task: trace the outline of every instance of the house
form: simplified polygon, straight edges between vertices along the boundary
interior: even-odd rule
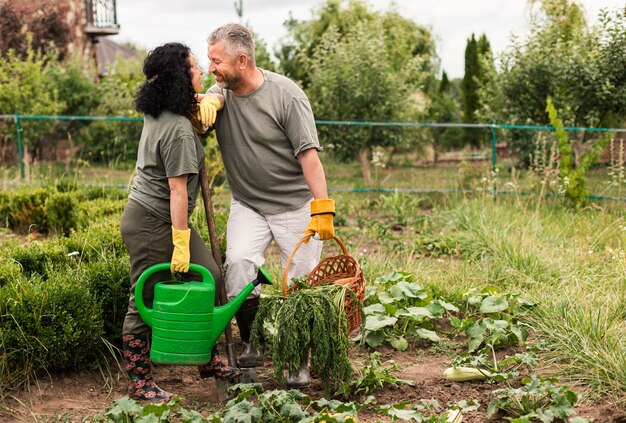
[[[70,54],[79,53],[96,61],[100,75],[104,74],[118,53],[127,58],[134,56],[132,50],[108,40],[106,36],[118,34],[119,30],[116,9],[116,0],[0,0],[0,54],[11,48],[19,52],[24,51],[28,45],[28,35],[32,33],[32,45],[36,48],[45,48],[51,42],[55,44],[61,58]]]

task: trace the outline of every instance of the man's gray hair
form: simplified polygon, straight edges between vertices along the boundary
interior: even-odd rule
[[[242,25],[237,23],[231,23],[220,27],[211,33],[207,39],[209,46],[219,41],[223,41],[226,52],[231,56],[234,57],[239,54],[246,54],[250,62],[255,66],[255,45],[252,33],[249,29]]]

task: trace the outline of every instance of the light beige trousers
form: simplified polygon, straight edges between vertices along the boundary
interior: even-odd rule
[[[283,269],[294,247],[303,235],[310,220],[310,207],[309,203],[293,211],[264,216],[249,208],[232,198],[227,226],[227,244],[225,268],[226,273],[225,278],[227,297],[232,299],[250,282],[256,278],[257,267],[265,264],[265,252],[273,239],[280,252]],[[311,239],[308,244],[303,244],[298,250],[289,271],[289,279],[301,276],[311,271],[320,261],[322,246],[322,242]],[[260,296],[260,286],[250,294],[249,298]],[[275,280],[274,284],[280,284],[281,280]]]

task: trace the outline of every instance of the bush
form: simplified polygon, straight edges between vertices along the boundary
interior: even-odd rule
[[[26,382],[25,377],[36,374],[41,371],[75,370],[88,365],[92,362],[100,344],[103,324],[100,309],[87,287],[80,283],[72,272],[62,272],[52,275],[46,282],[40,278],[24,279],[20,278],[0,288],[0,341],[3,353],[0,374],[0,387],[4,389],[17,387]]]
[[[15,280],[20,277],[21,273],[21,267],[19,263],[14,260],[9,259],[7,260],[0,260],[0,288],[5,285]]]
[[[8,207],[2,211],[7,214],[1,218],[7,221],[9,228],[17,232],[24,233],[30,233],[33,229],[42,232],[47,232],[47,224],[45,210],[45,202],[48,196],[48,192],[44,188],[31,191],[17,191],[9,194],[7,199]]]
[[[67,256],[62,245],[55,241],[43,243],[38,241],[32,243],[27,246],[16,246],[8,251],[8,257],[13,260],[21,266],[23,275],[29,277],[39,276],[45,279],[48,277],[49,272],[53,267],[66,262]]]
[[[70,231],[79,227],[81,220],[81,211],[75,194],[71,193],[54,193],[48,197],[45,203],[45,215],[47,222],[47,230],[60,235],[69,235]]]
[[[101,220],[92,221],[88,227],[82,230],[71,233],[69,237],[65,238],[59,238],[57,241],[63,245],[63,250],[68,254],[76,252],[80,253],[74,259],[85,263],[110,257],[118,257],[127,255],[127,250],[121,236],[119,224],[119,215],[116,214]]]
[[[83,281],[95,298],[101,310],[104,324],[104,337],[109,341],[117,346],[121,346],[122,326],[128,304],[130,285],[130,264],[129,257],[120,257],[107,258],[100,260],[94,262],[84,268]]]
[[[35,231],[46,233],[50,231],[67,235],[70,231],[79,227],[83,222],[78,201],[78,193],[70,192],[66,193],[53,191],[46,189],[39,189],[31,191],[18,191],[0,194],[0,199],[3,205],[0,209],[0,219],[6,222],[9,228],[19,233],[29,233]]]

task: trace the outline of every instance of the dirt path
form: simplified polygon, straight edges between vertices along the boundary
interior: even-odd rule
[[[124,374],[118,374],[114,377],[112,391],[103,387],[102,378],[96,373],[80,373],[42,379],[27,392],[23,392],[5,403],[14,414],[0,413],[0,422],[80,422],[104,411],[111,406],[113,400],[125,396],[127,379]],[[481,405],[477,411],[464,413],[463,423],[482,423],[488,421],[485,416],[490,392],[500,386],[477,382],[454,383],[445,380],[441,375],[449,362],[448,357],[417,353],[413,351],[403,352],[383,350],[382,360],[394,359],[401,369],[397,377],[414,381],[414,386],[388,387],[374,394],[379,405],[408,401],[417,404],[422,400],[436,400],[442,406],[462,400],[478,400]],[[184,398],[183,407],[196,410],[207,416],[223,406],[218,403],[214,379],[200,379],[194,367],[163,367],[155,368],[155,378],[163,388]],[[578,408],[579,415],[590,418],[597,422],[626,422],[626,416],[608,403],[601,405],[584,404]],[[265,390],[277,389],[278,385],[274,379],[271,363],[266,361],[265,366],[258,369],[259,378]],[[389,417],[369,410],[364,410],[359,415],[359,422],[390,422]],[[311,387],[303,390],[305,394],[317,399],[325,396],[321,383],[315,380]],[[355,350],[352,356],[355,360],[364,360],[364,353]],[[494,422],[505,420],[490,420]]]

